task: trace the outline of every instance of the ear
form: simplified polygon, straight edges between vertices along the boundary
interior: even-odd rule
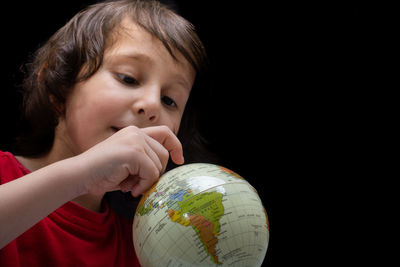
[[[49,95],[49,100],[52,106],[57,113],[58,116],[64,116],[65,114],[65,104],[59,102],[53,94]]]
[[[42,82],[42,78],[43,72],[48,66],[48,62],[45,62],[40,69],[37,76],[37,81],[39,85]]]

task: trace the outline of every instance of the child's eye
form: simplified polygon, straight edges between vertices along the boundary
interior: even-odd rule
[[[130,85],[134,85],[138,84],[138,81],[134,78],[130,76],[122,74],[117,74],[117,76],[120,80],[121,81],[125,84]]]
[[[167,96],[162,96],[161,99],[164,104],[171,107],[176,107],[177,105],[175,101],[169,97]]]

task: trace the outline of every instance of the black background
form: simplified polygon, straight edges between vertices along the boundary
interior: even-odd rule
[[[182,15],[194,24],[207,49],[210,58],[212,78],[212,96],[204,106],[201,122],[202,132],[209,141],[213,150],[222,160],[223,165],[237,172],[245,178],[257,189],[269,216],[271,230],[269,246],[265,263],[269,266],[283,266],[292,261],[310,263],[326,253],[330,254],[325,244],[331,243],[339,237],[328,225],[342,224],[331,209],[335,204],[336,193],[346,181],[339,174],[344,167],[351,164],[352,148],[344,153],[344,144],[352,143],[354,125],[352,109],[349,104],[356,98],[357,90],[353,85],[360,66],[360,44],[358,39],[362,33],[363,8],[354,4],[339,5],[270,4],[259,1],[171,1]],[[9,4],[1,9],[6,16],[1,16],[2,34],[2,85],[0,89],[1,135],[0,150],[11,150],[17,129],[20,99],[17,89],[22,78],[19,68],[35,50],[78,11],[94,1],[59,1],[45,2],[28,1]],[[334,249],[334,254],[324,259],[336,258],[343,253]]]

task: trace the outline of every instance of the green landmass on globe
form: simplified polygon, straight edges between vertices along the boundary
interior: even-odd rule
[[[252,266],[261,265],[267,249],[269,237],[269,230],[268,219],[264,208],[254,188],[239,175],[228,169],[217,165],[197,163],[182,166],[165,173],[158,182],[142,197],[136,212],[133,227],[135,249],[142,266],[179,266],[179,264],[186,266],[209,265],[239,264],[255,262]]]

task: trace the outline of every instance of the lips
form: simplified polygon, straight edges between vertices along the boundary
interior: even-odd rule
[[[121,129],[121,128],[113,126],[111,127],[112,131],[117,132]]]

